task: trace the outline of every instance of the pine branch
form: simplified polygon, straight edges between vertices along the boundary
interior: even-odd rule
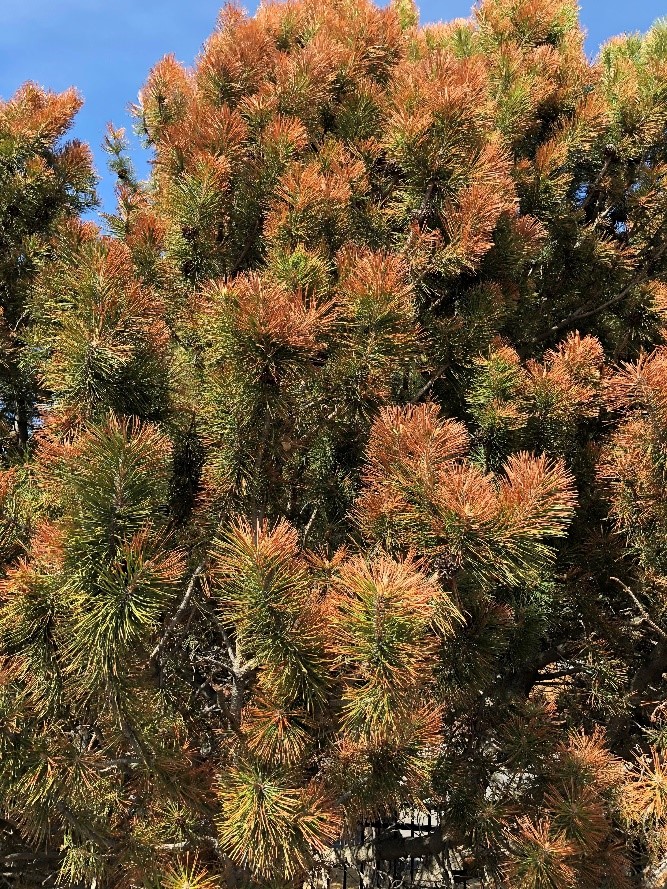
[[[155,846],[156,851],[180,853],[181,852],[199,849],[201,845],[214,850],[218,850],[219,846],[219,842],[215,837],[209,836],[202,836],[197,838],[196,844],[189,840],[173,843],[165,843]]]
[[[632,590],[617,577],[613,576],[609,579],[619,584],[624,591],[628,594],[640,612],[641,616],[641,622],[649,625],[662,639],[667,639],[667,633],[657,624],[652,620],[648,612]]]
[[[258,487],[261,482],[261,473],[271,425],[271,414],[267,404],[265,406],[265,414],[259,441],[255,458],[255,477],[256,475],[255,489],[252,501],[251,514],[253,518],[255,536],[259,534],[264,515],[264,509],[260,507]]]
[[[421,399],[445,373],[449,366],[449,362],[448,362],[437,369],[430,379],[426,383],[409,402],[411,404],[417,404]]]
[[[55,809],[62,815],[66,822],[82,836],[87,838],[98,845],[108,849],[115,849],[118,845],[118,841],[102,834],[94,828],[88,823],[84,824],[64,803],[60,802],[55,805]]]
[[[575,665],[569,668],[561,670],[557,672],[545,675],[544,677],[538,678],[534,685],[546,685],[558,682],[562,679],[574,676],[584,672],[585,667],[581,665]]]
[[[613,718],[608,727],[608,735],[616,741],[615,746],[623,752],[632,746],[633,738],[629,731],[633,710],[642,706],[642,699],[646,691],[652,686],[660,683],[663,675],[667,670],[667,637],[664,637],[655,647],[652,657],[639,668],[633,677],[628,698],[628,708],[626,712]]]
[[[261,216],[256,222],[241,252],[234,263],[229,273],[229,277],[233,277],[240,269],[246,257],[254,245],[257,237],[261,230],[262,224]]]
[[[437,855],[447,848],[452,840],[444,833],[444,828],[439,827],[430,833],[421,836],[411,837],[405,837],[399,830],[391,830],[380,834],[369,841],[359,846],[348,848],[347,863],[352,865],[380,861],[392,861],[413,856],[417,858]]]
[[[547,649],[536,656],[534,660],[525,664],[520,672],[516,673],[510,681],[511,688],[527,696],[535,685],[539,683],[540,675],[541,671],[552,664],[557,663],[567,663],[568,655],[563,645]]]
[[[436,185],[436,183],[432,178],[429,182],[418,212],[418,217],[420,220],[424,219]]]
[[[632,697],[636,700],[641,696],[650,685],[660,681],[662,676],[667,670],[667,635],[656,646],[653,656],[636,674],[632,684]]]
[[[590,205],[596,195],[598,189],[601,184],[604,177],[608,171],[611,164],[615,158],[615,153],[610,152],[603,166],[591,187],[588,191],[586,197],[580,206],[580,210],[585,211]]]
[[[303,544],[305,547],[305,543],[311,528],[317,515],[319,507],[320,506],[316,505],[313,510],[311,515],[305,527],[303,534]]]
[[[175,613],[169,622],[161,639],[151,653],[148,663],[152,663],[157,660],[174,629],[182,618],[188,606],[194,591],[197,580],[204,570],[204,563],[202,562],[196,568],[191,577],[183,597]]]
[[[241,717],[247,686],[247,676],[257,668],[257,662],[253,659],[244,663],[238,640],[232,642],[226,630],[220,624],[219,629],[229,656],[231,666],[232,690],[230,701],[228,706],[230,722],[234,730],[238,731],[241,724]]]
[[[609,308],[621,302],[635,288],[647,280],[651,272],[651,266],[661,258],[667,249],[667,238],[651,258],[650,265],[648,264],[636,275],[630,281],[619,293],[597,306],[589,309],[581,308],[572,313],[560,322],[554,325],[545,333],[534,338],[534,344],[540,343],[559,333],[577,322],[597,315]]]
[[[36,853],[28,852],[17,852],[1,856],[0,857],[0,862],[5,865],[9,865],[18,862],[28,861],[35,862],[40,858]]]

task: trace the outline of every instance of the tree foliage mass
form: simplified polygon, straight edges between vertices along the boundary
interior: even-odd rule
[[[574,0],[480,0],[468,19],[421,27],[411,0],[288,0],[264,3],[253,17],[230,4],[190,70],[168,55],[152,69],[133,113],[153,164],[148,182],[137,181],[121,131],[110,127],[105,142],[117,180],[117,210],[97,226],[84,215],[95,205],[95,176],[88,147],[64,139],[82,100],[27,84],[0,106],[0,886],[115,889],[293,887],[344,860],[381,882],[379,862],[434,853],[483,887],[507,889],[620,889],[655,886],[667,844],[667,19],[645,34],[614,38],[589,61]],[[411,808],[437,814],[435,831],[407,840],[390,826]]]

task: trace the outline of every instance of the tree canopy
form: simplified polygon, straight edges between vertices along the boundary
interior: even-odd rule
[[[117,180],[118,208],[98,225],[85,217],[96,204],[91,152],[66,136],[81,101],[74,90],[58,95],[29,83],[0,107],[0,883],[14,889],[186,889],[296,887],[345,861],[364,885],[392,885],[381,862],[438,854],[445,882],[456,867],[477,886],[499,889],[622,889],[657,885],[667,850],[667,23],[612,40],[589,61],[574,0],[480,0],[468,19],[422,26],[411,0],[287,0],[264,3],[253,17],[228,4],[191,70],[168,55],[152,69],[133,113],[153,164],[148,182],[137,181],[121,130],[110,127],[105,142]],[[413,808],[435,815],[434,831],[407,839],[391,826]]]

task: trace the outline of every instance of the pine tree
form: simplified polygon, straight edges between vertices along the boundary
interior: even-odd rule
[[[391,861],[437,856],[445,886],[456,867],[476,885],[498,889],[622,889],[655,885],[667,854],[667,695],[667,22],[611,41],[589,62],[574,0],[481,0],[469,19],[422,27],[410,0],[379,8],[368,0],[289,0],[265,3],[253,17],[227,5],[192,70],[168,55],[152,69],[133,113],[154,165],[147,183],[133,174],[122,131],[110,127],[106,138],[119,204],[101,228],[81,217],[95,202],[90,153],[80,144],[61,142],[81,101],[72,91],[56,97],[29,84],[0,106],[0,272],[2,359],[0,366],[0,881],[11,887],[150,889],[295,887],[345,863],[365,885],[389,885]],[[392,826],[411,808],[436,814],[434,831],[406,838]]]

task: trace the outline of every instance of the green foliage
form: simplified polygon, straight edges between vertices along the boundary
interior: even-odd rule
[[[288,880],[309,867],[313,851],[324,851],[326,840],[336,836],[336,819],[327,808],[325,799],[313,788],[295,786],[289,775],[275,770],[267,771],[256,766],[239,763],[235,770],[221,777],[219,787],[221,810],[219,825],[221,843],[235,861],[247,865],[259,876],[269,880],[277,874]]]

